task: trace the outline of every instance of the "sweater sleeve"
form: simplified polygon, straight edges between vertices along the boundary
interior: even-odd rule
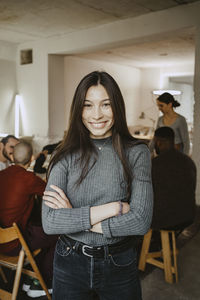
[[[183,144],[183,152],[188,155],[189,154],[190,144],[188,129],[187,123],[184,117],[183,116],[180,120],[180,125],[179,130]]]
[[[90,207],[88,206],[77,208],[72,208],[53,209],[47,206],[43,200],[42,209],[42,222],[45,233],[50,234],[67,234],[79,232],[87,230],[91,228],[90,219]],[[57,186],[65,192],[67,184],[67,174],[68,176],[67,166],[61,162],[58,162],[51,171],[50,176],[48,180],[46,190],[51,190],[50,185],[52,184]]]
[[[137,235],[143,235],[149,230],[151,223],[153,207],[153,194],[151,178],[151,162],[149,149],[144,145],[139,145],[134,147],[130,154],[130,161],[132,168],[133,172],[132,191],[130,202],[130,211],[126,214],[108,219],[107,219],[102,222],[102,226],[103,234],[108,238],[116,237],[120,236]]]

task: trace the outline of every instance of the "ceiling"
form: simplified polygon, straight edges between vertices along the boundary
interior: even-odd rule
[[[189,64],[194,62],[194,51],[195,47],[194,30],[193,28],[179,32],[178,31],[174,37],[166,36],[155,40],[124,47],[109,49],[102,51],[84,54],[79,54],[79,58],[80,57],[97,60],[99,60],[122,64],[133,67],[144,68],[167,67],[178,65],[185,64]]]
[[[146,14],[152,12],[174,7],[180,5],[185,5],[186,9],[188,3],[196,2],[198,0],[0,0],[0,40],[15,43],[22,43],[42,39],[46,39],[60,36],[77,31],[128,18]],[[131,46],[105,50],[100,52],[83,54],[78,55],[82,57],[120,63],[131,66],[140,67],[152,67],[164,65],[173,65],[180,62],[184,59],[186,63],[194,60],[194,33],[191,29],[186,31],[179,33],[174,37],[166,37],[161,40],[151,41],[140,44],[135,44]]]

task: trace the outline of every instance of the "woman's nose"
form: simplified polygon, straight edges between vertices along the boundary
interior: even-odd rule
[[[100,107],[95,107],[93,113],[93,118],[98,119],[102,117],[102,115],[103,115]]]

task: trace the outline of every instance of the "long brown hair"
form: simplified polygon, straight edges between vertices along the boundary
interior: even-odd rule
[[[90,138],[90,132],[84,125],[82,121],[82,115],[83,107],[87,92],[90,87],[100,84],[104,87],[107,92],[110,101],[114,119],[114,124],[112,130],[112,144],[122,163],[125,179],[127,183],[127,198],[129,199],[131,192],[132,173],[127,159],[125,149],[139,143],[137,139],[133,138],[130,134],[127,126],[124,101],[119,87],[116,82],[108,73],[104,72],[94,71],[85,76],[80,82],[76,89],[73,99],[70,112],[69,129],[68,127],[67,133],[59,147],[52,157],[48,170],[48,177],[51,170],[54,165],[65,156],[80,151],[80,160],[82,167],[82,171],[78,183],[79,184],[83,181],[89,171],[88,168],[90,159],[92,154],[98,155],[94,146]]]

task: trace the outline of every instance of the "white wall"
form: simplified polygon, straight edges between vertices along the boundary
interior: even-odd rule
[[[58,138],[59,140],[63,137],[63,133],[65,129],[66,125],[65,119],[65,110],[66,110],[65,106],[64,83],[64,58],[63,56],[53,55],[49,55],[49,137],[53,140]]]
[[[30,136],[34,135],[37,137],[43,137],[48,136],[49,119],[48,104],[48,56],[42,43],[34,43],[34,47],[30,42],[29,46],[24,48],[22,45],[22,49],[33,49],[33,64],[20,65],[19,59],[20,55],[20,52],[18,52],[17,61],[17,79],[18,91],[22,98],[21,110],[22,118],[22,122],[21,135]]]
[[[167,68],[157,68],[141,69],[141,113],[142,111],[146,114],[146,119],[142,120],[138,119],[138,124],[149,126],[156,125],[156,122],[159,115],[159,112],[156,106],[156,96],[153,96],[152,91],[160,89],[179,89],[182,91],[182,95],[180,98],[181,107],[176,109],[177,112],[185,116],[188,122],[193,122],[193,106],[194,102],[193,97],[193,87],[188,85],[176,85],[168,80],[172,76],[186,76],[193,75],[194,71],[193,72],[194,64],[188,64],[190,65],[177,66],[174,68],[171,67]],[[154,122],[149,119],[156,120]]]
[[[15,104],[14,100],[17,89],[16,86],[16,66],[15,62],[12,61],[0,60],[0,108],[1,106],[0,113],[0,133],[5,133],[14,134],[14,112]]]
[[[16,76],[16,45],[9,43],[0,41],[0,134],[14,134],[14,111],[15,105],[14,101],[15,95],[17,91]]]
[[[189,84],[184,84],[172,82],[170,82],[169,87],[171,89],[180,90],[182,94],[179,96],[175,97],[177,101],[182,105],[178,107],[176,109],[177,114],[178,113],[184,115],[188,123],[193,123],[193,115],[194,97],[194,93],[193,86]]]
[[[141,74],[141,103],[140,112],[139,116],[143,111],[145,115],[145,119],[138,119],[138,125],[142,125],[146,126],[155,127],[156,122],[159,115],[159,113],[157,109],[155,99],[153,96],[152,91],[155,89],[163,88],[163,84],[161,81],[161,71],[158,67],[153,69],[142,69]],[[150,119],[154,120],[154,122],[150,120]]]
[[[88,60],[80,58],[76,58],[67,56],[65,58],[65,86],[66,112],[65,117],[66,123],[69,116],[69,112],[70,106],[76,87],[82,78],[87,74],[96,70],[109,72],[108,73],[115,79],[118,84],[120,88],[125,101],[126,106],[126,110],[127,120],[128,125],[132,125],[136,124],[137,118],[139,111],[140,101],[139,103],[140,95],[140,70],[135,68],[127,67],[121,65],[113,64],[105,62],[101,62],[92,60]]]

